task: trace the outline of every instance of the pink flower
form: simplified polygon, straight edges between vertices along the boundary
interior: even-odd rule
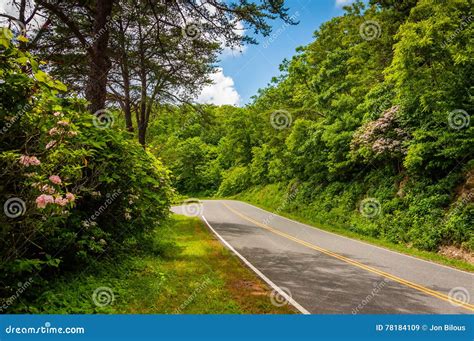
[[[63,126],[68,126],[69,124],[69,122],[62,120],[60,121],[58,121],[57,124]]]
[[[38,208],[42,209],[46,207],[46,205],[50,203],[54,203],[54,198],[50,195],[43,194],[36,198],[36,203]]]
[[[24,155],[23,154],[20,158],[20,163],[25,166],[28,166],[29,164],[29,157]]]
[[[55,127],[54,127],[50,129],[48,133],[48,134],[52,136],[60,133],[59,129]]]
[[[43,187],[42,185],[41,191],[45,193],[52,194],[56,193],[55,192],[55,189],[52,187],[48,185],[44,185]]]
[[[66,192],[66,197],[69,202],[73,202],[75,199],[75,198],[74,194],[68,192],[67,194]]]
[[[44,194],[36,198],[36,201],[35,199],[38,208],[42,209],[46,207],[46,203],[45,196]]]
[[[69,137],[72,137],[77,136],[78,133],[75,131],[70,131],[67,133]]]
[[[56,197],[54,201],[54,203],[59,205],[61,206],[65,206],[67,205],[69,201],[65,198],[60,197]]]
[[[53,115],[57,117],[63,115],[59,112],[54,112]]]
[[[41,162],[34,156],[30,156],[32,157],[25,155],[21,155],[19,163],[25,166],[29,166],[33,165],[36,166],[41,164]]]
[[[53,140],[49,142],[48,143],[45,148],[48,149],[52,148],[56,143],[56,142],[57,141]]]
[[[62,182],[60,177],[56,175],[53,175],[49,177],[49,179],[52,183],[57,184],[61,184],[61,182]]]

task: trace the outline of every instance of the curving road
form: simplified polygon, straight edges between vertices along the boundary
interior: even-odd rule
[[[276,289],[303,313],[324,314],[472,314],[474,310],[474,274],[432,263],[318,229],[274,214],[243,202],[227,200],[206,200],[198,204],[173,207],[173,213],[200,216],[225,244],[265,280]]]

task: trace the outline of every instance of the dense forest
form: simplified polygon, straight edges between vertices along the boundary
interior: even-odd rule
[[[210,0],[211,8],[196,8],[193,2],[174,2],[165,6],[149,1],[100,1],[94,9],[80,1],[37,1],[30,7],[23,1],[19,13],[0,34],[0,157],[1,197],[5,214],[0,216],[1,253],[0,274],[2,297],[12,297],[19,283],[29,283],[32,277],[38,290],[27,293],[33,298],[58,274],[83,270],[106,253],[110,259],[146,245],[150,232],[167,220],[170,205],[183,197],[239,197],[252,202],[271,200],[288,212],[297,212],[316,222],[337,225],[352,232],[435,253],[451,248],[471,256],[474,249],[474,130],[470,120],[473,109],[474,32],[471,0],[372,0],[365,4],[359,1],[345,8],[345,14],[328,21],[315,31],[313,42],[298,49],[292,59],[281,62],[280,73],[244,107],[200,105],[191,100],[208,82],[222,48],[256,43],[255,38],[234,31],[235,21],[242,21],[257,34],[269,35],[274,18],[294,25],[282,1],[263,1],[259,6],[245,0],[232,5]]]
[[[258,198],[284,202],[286,211],[299,212],[315,221],[338,224],[351,231],[426,250],[437,250],[449,244],[474,251],[474,171],[474,130],[469,120],[473,107],[473,22],[471,1],[378,1],[366,8],[360,2],[347,9],[346,14],[323,24],[315,33],[315,41],[299,49],[292,59],[281,64],[281,73],[244,108],[203,106],[162,107],[149,130],[150,150],[162,159],[172,172],[173,183],[181,194],[224,197],[248,191],[244,198],[258,202]],[[291,201],[283,199],[295,190]]]

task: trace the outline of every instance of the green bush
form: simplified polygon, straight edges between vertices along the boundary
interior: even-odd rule
[[[236,194],[250,187],[251,183],[251,177],[248,168],[240,166],[238,166],[223,172],[223,179],[220,185],[217,195],[226,196]]]
[[[61,271],[71,269],[80,270],[91,260],[106,255],[111,258],[120,251],[137,244],[146,232],[159,224],[166,218],[173,195],[168,172],[158,160],[129,138],[128,134],[113,129],[110,125],[114,113],[106,111],[100,120],[85,110],[85,103],[81,100],[69,97],[65,93],[66,87],[40,70],[39,65],[31,55],[21,51],[8,38],[0,41],[0,118],[2,123],[0,139],[1,199],[6,214],[0,215],[0,237],[1,255],[0,270],[1,294],[4,298],[16,290],[16,282],[23,282],[31,276],[37,285],[45,284],[47,279]]]
[[[249,189],[244,197],[278,206],[285,196],[284,184],[294,182],[300,184],[297,197],[286,207],[291,212],[302,212],[313,221],[345,228],[357,233],[432,251],[446,244],[473,250],[472,225],[472,205],[474,158],[473,89],[472,82],[473,66],[472,41],[474,25],[469,25],[470,2],[466,0],[446,1],[421,0],[407,1],[400,7],[397,1],[383,1],[355,2],[346,8],[344,15],[333,18],[316,30],[314,41],[297,50],[293,58],[282,63],[279,75],[265,88],[259,91],[248,106],[241,108],[226,106],[182,106],[164,115],[160,111],[156,142],[167,141],[168,151],[183,167],[173,167],[181,193],[192,193],[198,183],[201,194],[219,188],[218,195],[233,195],[243,190]],[[366,198],[380,204],[380,214],[368,218],[360,213],[360,206]],[[361,29],[369,20],[380,25],[371,40],[363,36]],[[211,153],[206,153],[201,142],[214,147]]]

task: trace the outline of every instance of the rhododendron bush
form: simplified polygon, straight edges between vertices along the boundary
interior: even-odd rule
[[[125,133],[109,127],[101,127],[94,124],[93,115],[85,110],[85,101],[67,96],[65,86],[49,77],[31,55],[18,49],[15,42],[3,38],[0,42],[0,146],[1,201],[4,212],[0,215],[1,253],[0,272],[1,290],[8,296],[16,283],[33,277],[33,282],[39,285],[52,274],[68,268],[78,269],[92,259],[98,258],[105,253],[109,256],[140,241],[140,237],[149,229],[156,227],[168,214],[173,193],[169,183],[169,173],[156,158],[146,152]]]
[[[351,143],[351,150],[353,155],[361,155],[368,160],[372,158],[383,157],[394,158],[402,156],[406,154],[406,143],[408,139],[408,133],[397,124],[396,115],[400,109],[398,105],[387,110],[377,119],[367,123],[357,130]]]

